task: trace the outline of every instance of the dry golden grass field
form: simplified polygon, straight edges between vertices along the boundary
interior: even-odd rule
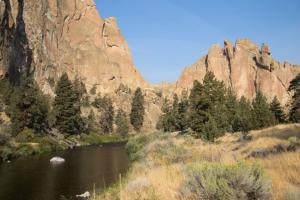
[[[262,130],[255,131],[251,131],[247,139],[243,139],[242,134],[237,133],[233,134],[227,134],[214,143],[206,143],[199,139],[195,139],[190,136],[182,136],[175,134],[171,134],[153,133],[141,136],[128,144],[131,158],[135,160],[127,176],[121,179],[120,182],[94,199],[150,200],[153,199],[161,200],[208,199],[256,199],[295,200],[300,199],[300,124],[290,124],[288,125],[280,125]],[[259,179],[255,174],[260,173]],[[202,180],[198,180],[197,177],[202,177]],[[206,173],[201,173],[202,169]],[[218,193],[216,196],[212,193]]]

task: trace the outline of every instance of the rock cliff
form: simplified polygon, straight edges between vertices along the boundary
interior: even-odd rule
[[[56,80],[63,72],[67,72],[71,77],[78,76],[84,81],[88,88],[97,85],[98,90],[104,93],[114,91],[122,83],[130,87],[135,87],[140,86],[145,88],[148,84],[134,66],[129,48],[119,29],[115,18],[102,19],[97,10],[93,0],[41,0],[37,1],[13,0],[0,0],[0,75],[8,74],[15,79],[20,71],[34,75],[35,78],[42,87],[45,92],[52,92],[48,80]]]
[[[300,71],[300,66],[287,63],[288,62],[280,63],[272,58],[270,48],[265,43],[260,48],[248,39],[239,39],[234,46],[230,41],[226,40],[222,49],[219,45],[213,45],[210,49],[207,55],[204,56],[193,65],[185,68],[182,73],[179,79],[173,87],[176,92],[179,93],[183,90],[191,88],[194,80],[202,81],[204,76],[207,71],[212,71],[218,79],[223,81],[225,85],[234,89],[238,97],[244,96],[250,99],[254,98],[256,94],[256,91],[260,89],[270,101],[275,95],[278,97],[282,104],[286,104],[290,97],[290,95],[287,90],[289,83]]]

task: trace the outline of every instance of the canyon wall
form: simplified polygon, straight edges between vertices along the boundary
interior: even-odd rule
[[[0,0],[0,75],[11,74],[11,77],[17,77],[17,72],[32,73],[45,92],[51,92],[48,82],[50,80],[57,80],[60,75],[64,72],[68,73],[70,77],[79,76],[89,89],[94,85],[98,85],[98,90],[105,93],[113,92],[122,83],[130,87],[134,88],[138,86],[146,88],[148,84],[143,78],[134,66],[131,54],[127,44],[119,29],[115,18],[102,19],[100,16],[93,0],[41,0],[37,1],[33,0]]]

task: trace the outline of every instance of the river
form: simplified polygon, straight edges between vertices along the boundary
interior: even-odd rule
[[[57,200],[66,198],[69,199],[75,199],[76,194],[81,194],[88,191],[92,194],[94,186],[97,191],[103,189],[118,181],[120,174],[125,174],[128,168],[129,163],[127,155],[123,144],[108,144],[110,145],[83,147],[79,148],[46,155],[28,157],[15,160],[10,163],[6,163],[0,164],[0,200]],[[65,158],[66,162],[55,166],[48,161],[54,156],[59,156]]]

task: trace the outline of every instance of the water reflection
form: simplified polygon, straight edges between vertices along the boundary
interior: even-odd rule
[[[11,200],[57,200],[62,195],[69,198],[73,197],[77,194],[81,194],[88,190],[91,191],[95,185],[97,189],[102,189],[107,186],[118,180],[119,174],[122,174],[126,172],[128,165],[128,159],[123,145],[109,145],[101,147],[87,147],[78,149],[70,150],[56,154],[66,159],[66,162],[59,165],[51,165],[49,161],[54,154],[52,155],[39,156],[19,159],[8,164],[4,164],[0,165],[0,199]]]

